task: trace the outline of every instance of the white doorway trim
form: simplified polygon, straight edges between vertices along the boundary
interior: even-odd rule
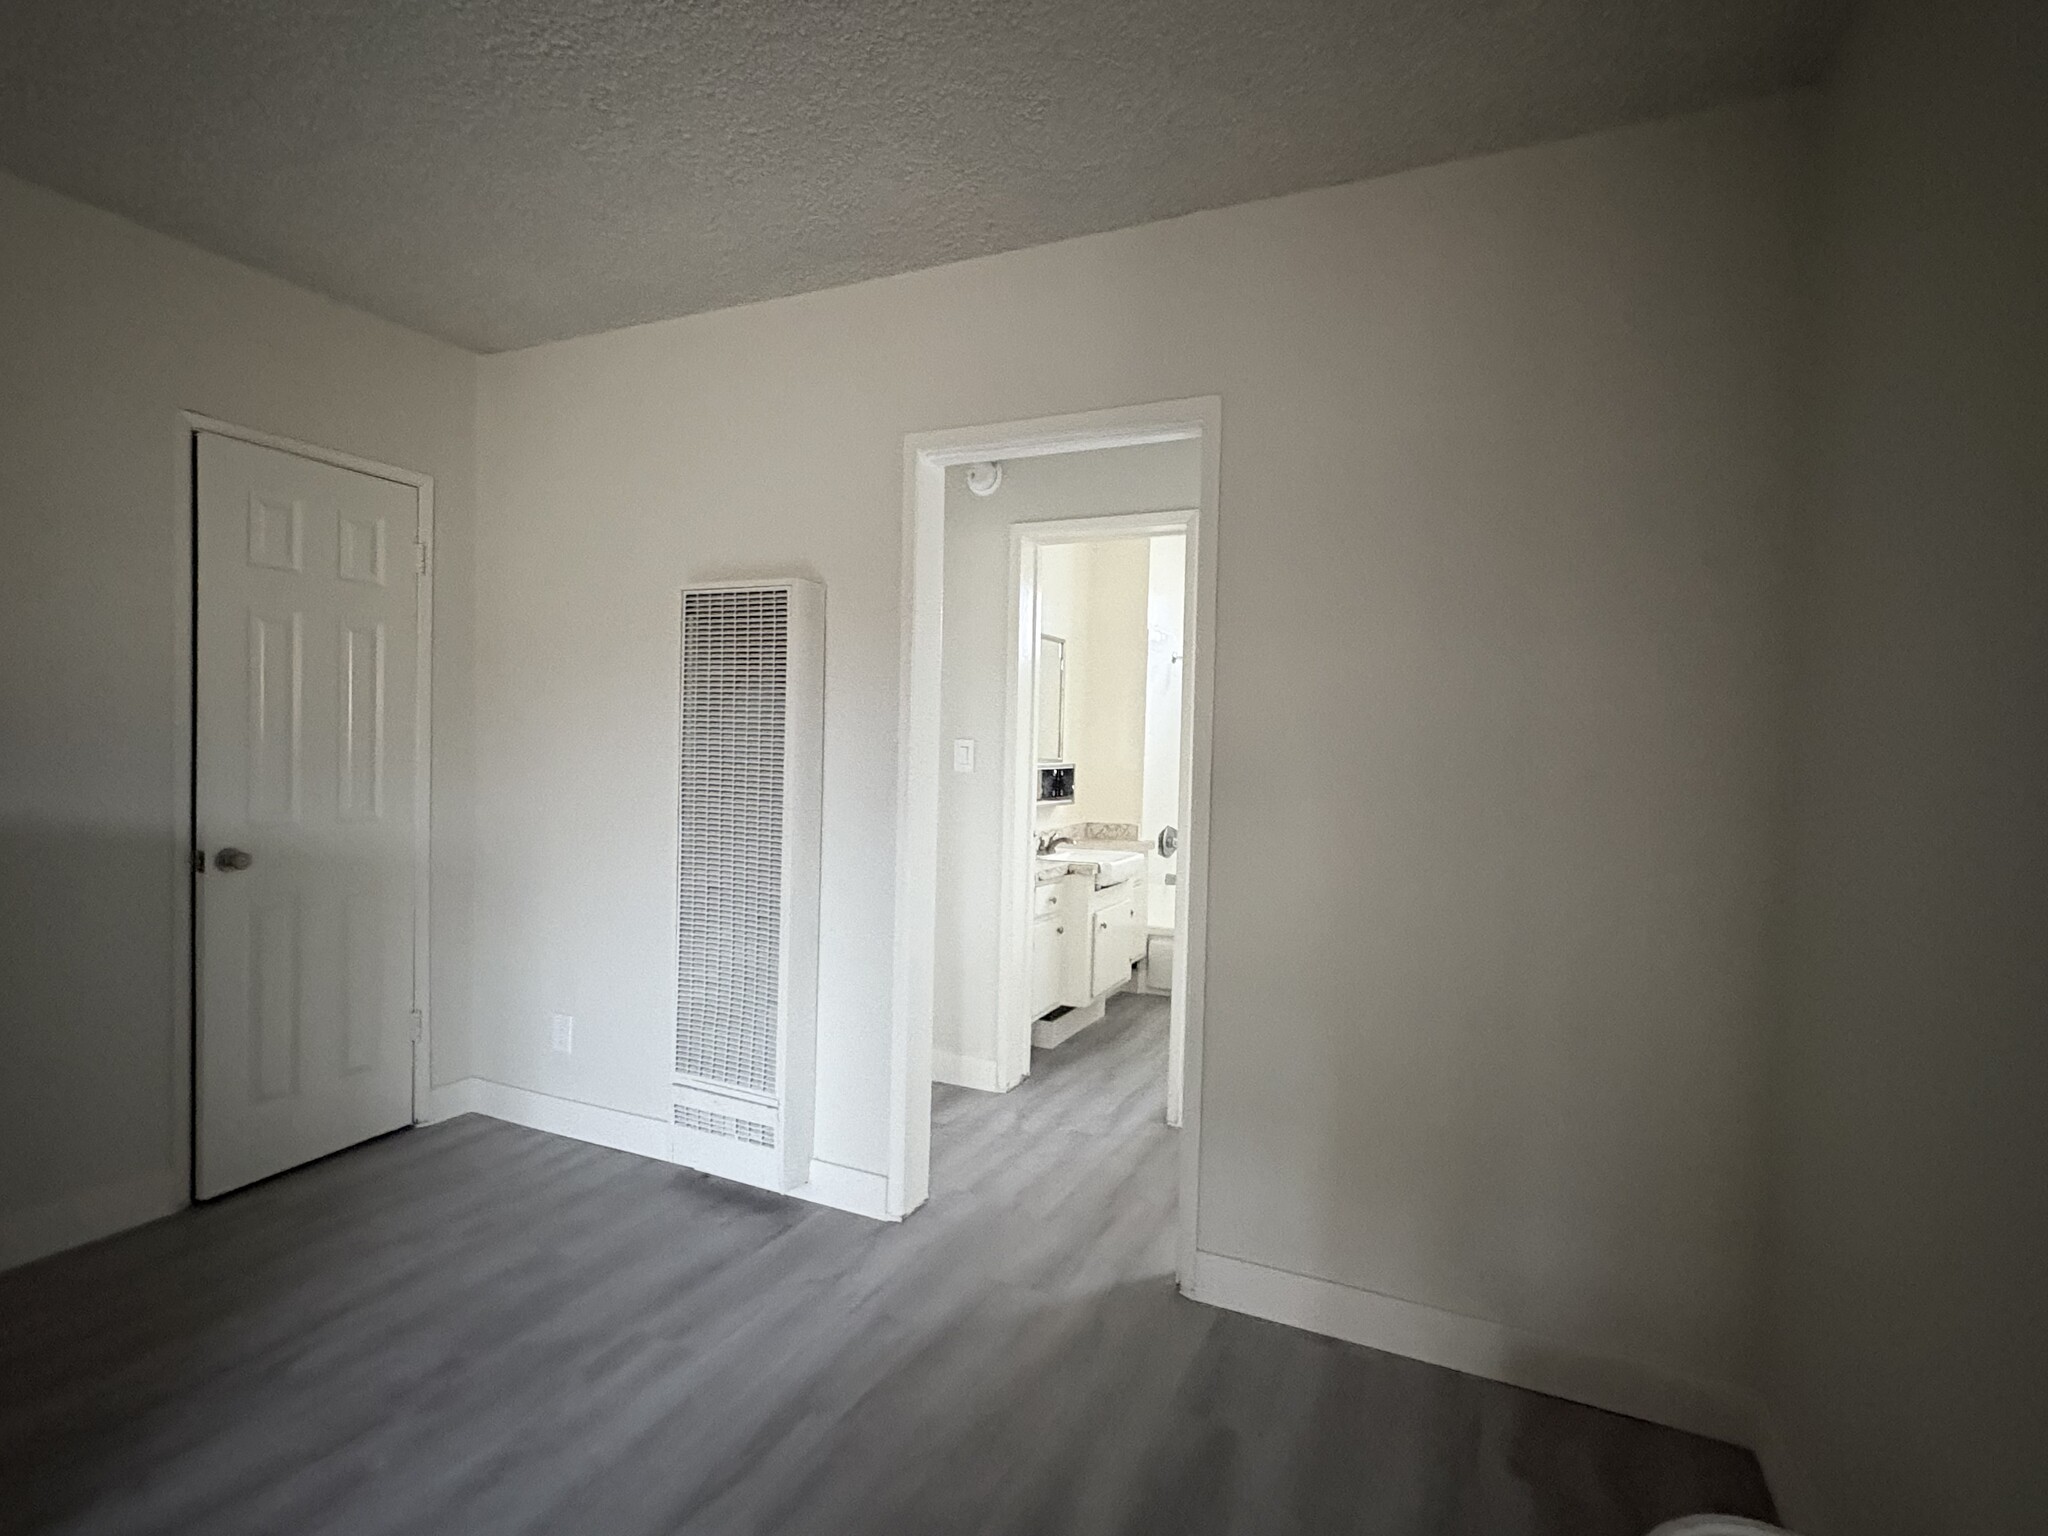
[[[418,666],[415,707],[414,905],[412,1007],[417,1024],[412,1067],[412,1117],[415,1124],[428,1118],[431,1087],[430,931],[431,727],[434,512],[434,481],[428,475],[187,411],[180,413],[176,435],[178,488],[173,536],[174,572],[172,658],[173,732],[172,874],[173,1122],[172,1164],[189,1199],[193,1175],[196,949],[194,871],[194,711],[196,702],[197,438],[202,431],[408,486],[418,497],[418,536],[424,566],[417,586]]]
[[[1218,500],[1221,400],[1213,396],[907,436],[904,441],[903,581],[899,703],[899,778],[892,984],[891,1081],[887,1176],[889,1214],[903,1216],[928,1198],[930,1172],[930,1104],[940,775],[945,511],[945,471],[948,465],[1192,439],[1202,442],[1199,503],[1186,522],[1192,593],[1183,704],[1191,747],[1182,762],[1187,822],[1185,878],[1179,893],[1186,942],[1177,947],[1175,983],[1186,1007],[1183,1124],[1181,1147],[1179,1269],[1184,1285],[1193,1272],[1199,1146],[1207,892],[1207,839]]]
[[[1026,851],[1037,835],[1031,819],[1037,694],[1031,685],[1038,663],[1037,585],[1038,553],[1043,546],[1107,542],[1176,534],[1192,537],[1196,511],[1114,514],[1074,519],[1021,522],[1009,525],[1009,628],[1014,646],[1006,661],[1003,768],[1005,786],[999,864],[996,1066],[997,1084],[1006,1091],[1029,1074],[1031,1037],[1025,970],[1033,864]],[[1181,988],[1182,952],[1188,949],[1186,902],[1175,900],[1175,988],[1169,1000],[1171,1016],[1166,1119],[1170,1125],[1183,1126],[1186,994]],[[1176,796],[1185,818],[1190,777],[1184,768],[1194,750],[1192,694],[1183,686],[1179,726],[1181,771]],[[1183,615],[1195,614],[1197,574],[1192,558],[1188,563]],[[1184,634],[1192,634],[1195,626],[1183,618]]]

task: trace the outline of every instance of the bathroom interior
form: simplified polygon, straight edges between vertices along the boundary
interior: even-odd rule
[[[1171,994],[1178,868],[1182,645],[1186,539],[1181,533],[1036,545],[1036,651],[1027,660],[1033,702],[1033,895],[1025,972],[1033,1047],[1055,1049],[1104,1016],[1110,997],[1125,992]]]

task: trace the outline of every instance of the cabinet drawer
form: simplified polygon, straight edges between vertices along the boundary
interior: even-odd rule
[[[1087,898],[1089,909],[1093,914],[1111,910],[1121,905],[1128,895],[1129,882],[1123,882],[1113,886],[1089,889]]]
[[[1033,916],[1040,917],[1064,910],[1063,895],[1064,881],[1052,881],[1034,887]]]

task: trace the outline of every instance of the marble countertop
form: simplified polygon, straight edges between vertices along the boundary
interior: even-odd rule
[[[1055,862],[1053,855],[1038,855],[1035,884],[1043,884],[1058,880],[1070,874],[1083,874],[1091,872],[1094,863],[1086,857],[1093,851],[1109,852],[1142,853],[1148,850],[1149,844],[1134,839],[1128,840],[1091,842],[1087,845],[1070,845],[1054,851],[1056,855],[1069,856],[1064,862]]]

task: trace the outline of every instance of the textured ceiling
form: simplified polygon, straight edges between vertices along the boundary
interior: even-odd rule
[[[1839,32],[1846,0],[722,0],[0,0],[0,163],[20,175],[408,325],[486,352],[871,277],[1669,114],[1813,80]]]

